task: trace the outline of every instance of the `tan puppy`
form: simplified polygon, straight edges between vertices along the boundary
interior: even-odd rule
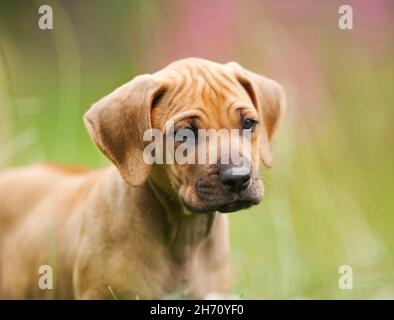
[[[115,165],[104,169],[87,170],[46,165],[38,165],[0,171],[0,294],[2,298],[69,298],[92,299],[111,298],[113,293],[119,298],[203,297],[210,292],[226,292],[229,288],[229,245],[227,216],[218,212],[235,211],[258,203],[262,198],[263,186],[258,174],[258,154],[268,168],[272,161],[270,143],[284,109],[284,94],[280,84],[244,69],[235,62],[223,65],[200,59],[191,58],[175,62],[157,73],[138,76],[95,104],[85,115],[85,123],[95,144]],[[174,120],[176,128],[252,129],[252,167],[248,173],[236,177],[228,174],[229,165],[213,164],[161,164],[147,165],[143,159],[143,151],[146,144],[142,138],[146,129],[155,128],[163,132],[168,119]],[[48,264],[53,268],[54,290],[42,290],[39,286],[39,267]]]

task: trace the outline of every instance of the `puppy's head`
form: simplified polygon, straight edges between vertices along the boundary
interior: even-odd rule
[[[172,197],[177,196],[184,207],[189,211],[204,213],[216,211],[225,212],[235,211],[259,203],[263,193],[263,185],[258,173],[259,159],[269,168],[272,164],[271,141],[285,107],[285,98],[282,87],[274,81],[251,72],[234,63],[223,65],[200,59],[191,58],[175,62],[155,74],[138,76],[92,106],[85,116],[85,123],[93,140],[99,148],[116,166],[127,183],[133,186],[142,185],[148,178]],[[164,164],[148,164],[143,156],[147,143],[143,138],[145,133],[152,128],[157,130],[163,134],[163,142],[166,147],[171,144],[173,148],[163,148],[164,156]],[[176,161],[169,163],[167,154],[174,151],[178,152],[181,145],[184,149],[189,143],[193,144],[194,160],[181,163]],[[222,161],[223,154],[232,154],[232,145],[237,145],[237,150],[247,161],[236,163],[229,157],[226,162]],[[238,136],[246,138],[235,144],[225,140],[234,135],[234,129]],[[228,135],[217,135],[214,146],[209,134],[213,132],[226,132],[233,132]],[[249,143],[248,153],[243,155],[238,146]],[[206,153],[205,161],[198,157],[202,148]],[[169,133],[169,123],[173,124],[173,132]],[[208,132],[204,137],[200,132]],[[228,152],[222,152],[225,146]],[[213,163],[211,153],[215,158]]]

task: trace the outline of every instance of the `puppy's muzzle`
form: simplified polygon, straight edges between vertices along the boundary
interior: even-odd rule
[[[242,167],[231,165],[223,165],[215,168],[219,169],[213,174],[209,180],[203,179],[199,179],[196,185],[198,194],[203,204],[202,208],[194,208],[199,212],[219,211],[222,212],[231,212],[246,208],[258,203],[260,201],[260,197],[258,193],[254,192],[252,185],[253,176],[250,167]]]

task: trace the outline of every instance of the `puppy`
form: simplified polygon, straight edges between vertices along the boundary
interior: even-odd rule
[[[174,62],[157,73],[138,76],[93,105],[84,118],[89,134],[98,148],[114,164],[107,168],[92,170],[43,164],[0,171],[0,294],[2,298],[31,299],[53,298],[64,299],[104,299],[113,297],[129,299],[140,298],[192,297],[201,298],[211,292],[226,293],[230,284],[228,221],[224,212],[236,211],[259,203],[263,194],[263,185],[258,174],[259,158],[268,168],[272,164],[271,141],[284,111],[285,97],[282,87],[278,83],[249,71],[234,62],[223,65],[201,59],[190,58]],[[146,131],[153,128],[163,132],[169,119],[174,122],[175,130],[187,128],[195,132],[199,129],[247,129],[250,133],[250,169],[234,175],[234,164],[221,164],[219,155],[216,163],[206,164],[147,164],[143,154],[147,144],[143,137]],[[46,287],[39,283],[46,276]]]

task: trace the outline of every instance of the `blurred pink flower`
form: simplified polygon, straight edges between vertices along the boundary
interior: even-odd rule
[[[230,54],[236,44],[236,40],[233,36],[237,27],[237,15],[235,3],[233,1],[223,0],[212,1],[208,0],[203,0],[197,1],[190,0],[186,1],[180,1],[175,25],[167,35],[161,44],[163,56],[160,58],[166,62],[185,57],[193,56],[209,58],[215,60],[220,57]]]
[[[354,36],[351,41],[358,47],[369,53],[376,54],[383,54],[390,48],[392,48],[394,37],[394,1],[388,0],[374,0],[376,1],[361,0],[355,1],[353,0],[349,2],[353,9]]]

